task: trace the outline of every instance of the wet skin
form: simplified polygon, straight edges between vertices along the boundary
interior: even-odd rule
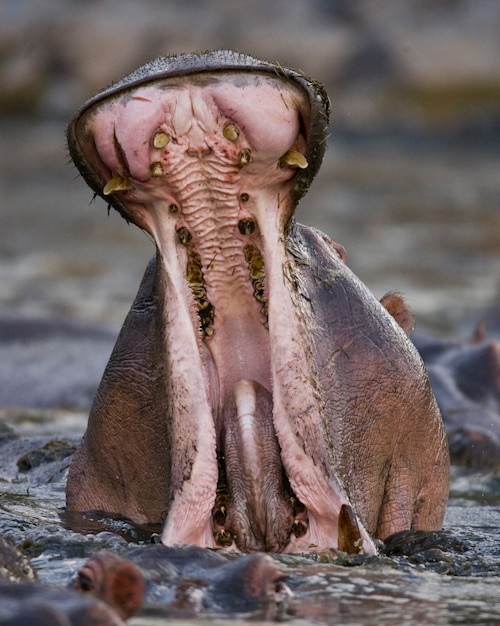
[[[449,458],[441,419],[421,359],[396,321],[345,266],[342,248],[318,231],[294,222],[293,211],[319,169],[325,145],[329,103],[323,88],[302,74],[229,51],[158,59],[91,99],[76,115],[67,132],[71,154],[90,186],[131,222],[150,233],[157,250],[116,343],[91,410],[87,432],[71,466],[67,486],[67,508],[80,511],[96,509],[122,514],[138,522],[164,522],[162,542],[226,548],[242,551],[316,551],[336,547],[351,552],[375,552],[372,537],[384,538],[404,529],[434,530],[441,528],[448,492]]]
[[[469,341],[449,340],[442,340],[419,334],[412,335],[412,339],[422,356],[428,370],[433,390],[442,413],[448,436],[452,463],[474,468],[500,470],[500,342],[493,336],[488,336],[485,325],[479,323],[474,335]]]
[[[107,551],[102,551],[92,556],[79,571],[71,586],[84,593],[91,594],[113,607],[122,618],[126,619],[138,610],[144,598],[151,605],[159,605],[171,615],[189,615],[195,612],[224,610],[225,614],[260,611],[269,619],[276,618],[287,611],[287,606],[292,594],[283,581],[284,577],[276,563],[267,555],[260,553],[245,555],[233,560],[213,551],[208,551],[195,546],[179,548],[166,547],[161,545],[144,545],[128,551],[125,559]]]
[[[0,580],[0,622],[8,626],[66,626],[71,625],[94,626],[99,623],[108,626],[124,626],[125,623],[114,609],[106,603],[74,591],[51,588],[37,583],[14,583]]]

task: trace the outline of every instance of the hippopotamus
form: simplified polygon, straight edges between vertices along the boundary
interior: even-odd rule
[[[115,626],[124,626],[125,624],[119,612],[105,602],[75,591],[53,588],[36,583],[13,583],[0,580],[0,623],[4,626],[31,626],[35,624],[39,626],[94,626],[98,625]]]
[[[195,546],[169,547],[158,544],[148,544],[127,550],[124,557],[106,550],[94,554],[80,569],[70,587],[83,593],[90,594],[112,606],[124,619],[137,611],[143,599],[149,611],[156,610],[163,615],[185,617],[203,614],[233,615],[237,613],[279,621],[293,610],[291,604],[294,595],[284,582],[284,575],[276,562],[268,554],[256,553],[242,555],[237,559]]]
[[[486,318],[477,323],[473,336],[466,341],[457,339],[442,339],[420,333],[412,333],[411,337],[423,359],[429,374],[431,384],[441,411],[448,435],[450,454],[452,463],[478,469],[490,469],[498,471],[500,467],[500,342],[487,332]]]
[[[325,88],[301,72],[228,50],[157,58],[88,100],[70,122],[67,135],[70,155],[93,192],[151,237],[156,249],[114,347],[91,408],[87,430],[69,468],[66,497],[69,511],[99,510],[122,515],[139,524],[163,524],[161,539],[166,546],[180,544],[247,552],[318,552],[331,549],[375,554],[375,540],[408,529],[432,531],[441,528],[448,496],[449,460],[445,431],[421,358],[396,320],[345,265],[343,248],[321,232],[294,221],[294,211],[319,170],[327,142],[330,104]]]
[[[57,626],[105,624],[109,626],[120,626],[142,605],[145,589],[145,582],[139,569],[132,563],[123,559],[95,555],[94,560],[107,561],[106,574],[96,578],[100,584],[96,593],[86,596],[81,592],[85,590],[84,579],[85,573],[92,565],[91,560],[83,566],[79,584],[72,583],[73,590],[53,588],[38,582],[26,556],[18,549],[0,536],[0,624],[20,626],[35,624],[42,626]],[[98,586],[95,581],[93,587]]]

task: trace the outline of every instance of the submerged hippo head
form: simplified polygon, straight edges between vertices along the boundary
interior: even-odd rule
[[[72,157],[91,187],[129,220],[150,233],[158,248],[115,346],[92,408],[87,432],[71,466],[67,490],[67,507],[78,510],[98,509],[125,515],[138,522],[164,522],[162,541],[241,550],[292,551],[333,549],[375,551],[370,535],[382,537],[407,528],[435,529],[441,526],[447,495],[447,448],[440,418],[419,358],[395,321],[341,262],[337,246],[321,233],[293,222],[293,211],[317,172],[324,152],[330,103],[322,87],[300,73],[228,51],[157,59],[99,94],[82,107],[70,125],[68,136]]]

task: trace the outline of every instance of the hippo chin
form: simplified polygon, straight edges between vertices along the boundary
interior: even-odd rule
[[[374,540],[405,529],[440,529],[448,495],[449,461],[444,429],[422,362],[401,328],[343,263],[343,249],[317,230],[295,223],[292,213],[319,169],[325,147],[330,103],[322,87],[298,72],[228,51],[156,59],[88,101],[71,121],[68,134],[70,153],[88,184],[126,218],[150,234],[157,248],[113,350],[91,410],[87,431],[71,465],[67,486],[67,507],[79,511],[97,509],[121,514],[139,523],[164,523],[162,543],[221,547],[241,551],[299,552],[334,548],[352,552],[375,553]]]

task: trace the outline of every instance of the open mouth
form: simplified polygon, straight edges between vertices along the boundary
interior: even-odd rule
[[[187,543],[246,551],[299,551],[338,547],[351,552],[374,551],[373,543],[357,519],[331,466],[331,446],[315,387],[312,348],[304,334],[311,306],[294,272],[285,236],[296,205],[297,176],[308,169],[311,99],[299,85],[267,72],[218,71],[160,79],[126,90],[93,105],[80,116],[72,145],[101,194],[110,198],[124,217],[149,233],[157,244],[157,266],[164,303],[165,345],[171,439],[170,500],[162,539],[165,544]]]

